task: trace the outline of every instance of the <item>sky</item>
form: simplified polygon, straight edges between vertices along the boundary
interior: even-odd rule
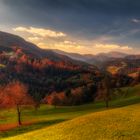
[[[137,54],[140,53],[140,0],[0,0],[0,30],[11,33],[16,34],[33,43],[44,49],[59,49],[64,51],[85,54],[95,54],[103,52],[117,51],[122,52],[129,53],[133,53]]]

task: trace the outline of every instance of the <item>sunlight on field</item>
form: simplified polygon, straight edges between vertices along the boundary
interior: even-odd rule
[[[47,140],[57,140],[57,135],[61,140],[60,134],[65,138],[66,136],[70,137],[70,140],[74,137],[80,137],[75,140],[83,139],[80,136],[85,140],[87,135],[91,136],[96,138],[96,133],[98,139],[99,135],[106,136],[109,130],[104,134],[104,130],[116,127],[113,122],[114,121],[121,123],[120,125],[124,124],[127,129],[126,123],[134,125],[137,125],[138,120],[133,122],[133,114],[137,114],[134,117],[139,116],[137,108],[140,107],[139,105],[135,105],[126,107],[121,109],[112,109],[117,107],[121,107],[138,103],[140,103],[140,98],[139,93],[140,89],[140,85],[131,87],[126,87],[121,90],[121,92],[115,92],[113,96],[114,96],[112,100],[109,104],[111,110],[110,111],[105,108],[105,102],[96,102],[79,106],[61,107],[57,107],[46,105],[41,105],[37,112],[34,108],[27,108],[23,110],[22,115],[22,120],[23,124],[21,127],[17,127],[17,118],[15,109],[5,110],[0,110],[0,128],[9,130],[7,131],[0,131],[0,139],[25,140],[39,140],[43,139]],[[114,130],[117,132],[109,132],[109,134],[112,138],[116,134],[121,135],[121,130]],[[116,115],[113,115],[114,113],[111,112],[116,112]],[[87,115],[87,116],[83,117],[79,116]],[[58,129],[62,127],[61,131]],[[130,135],[129,130],[126,129]],[[92,118],[91,116],[86,114],[91,114]],[[56,137],[50,136],[52,135],[56,136]],[[83,124],[84,122],[85,120],[85,124]],[[135,127],[134,129],[133,131],[135,131]],[[126,116],[126,118],[123,117]]]
[[[129,76],[133,78],[136,78],[137,77],[139,73],[137,72],[133,72],[135,73],[130,73]]]
[[[113,74],[115,74],[122,68],[120,67],[115,66],[111,66],[107,68],[107,71]]]
[[[0,68],[5,68],[6,66],[2,64],[0,64]]]
[[[115,74],[118,73],[119,70],[127,66],[128,65],[124,62],[121,62],[121,66],[109,66],[107,69],[107,71],[111,73],[111,74]]]
[[[65,139],[74,140],[86,140],[95,139],[99,140],[103,139],[112,140],[112,139],[116,140],[120,139],[127,140],[131,139],[135,140],[140,138],[140,111],[139,113],[140,104],[135,104],[137,105],[133,105],[117,109],[108,110],[100,112],[94,113],[68,121],[39,130],[35,131],[25,134],[5,139],[6,140],[67,140]]]

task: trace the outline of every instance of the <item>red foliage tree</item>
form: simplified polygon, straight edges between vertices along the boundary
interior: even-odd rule
[[[14,82],[12,82],[5,86],[0,87],[0,107],[3,108],[7,108],[16,107],[17,113],[18,123],[19,125],[23,124],[21,122],[21,111],[22,106],[31,105],[34,103],[32,99],[27,92],[28,90],[26,86],[18,81]]]

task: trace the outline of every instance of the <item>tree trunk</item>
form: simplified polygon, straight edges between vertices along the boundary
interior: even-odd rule
[[[105,98],[106,108],[110,107],[109,106],[109,101],[110,91],[108,87],[106,93]]]
[[[17,104],[17,113],[18,121],[18,125],[22,125],[21,120],[21,114],[19,106]]]
[[[110,107],[109,106],[109,102],[110,101],[106,100],[106,108]]]
[[[35,106],[35,110],[37,111],[40,107],[40,103],[36,103]]]

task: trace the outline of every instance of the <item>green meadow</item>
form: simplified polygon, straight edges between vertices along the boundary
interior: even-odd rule
[[[84,105],[79,106],[63,107],[56,107],[51,106],[43,105],[37,111],[33,108],[27,108],[22,111],[22,119],[23,125],[19,127],[17,125],[17,118],[15,109],[3,110],[0,111],[0,139],[15,140],[63,140],[67,139],[72,140],[74,139],[79,140],[95,139],[100,140],[105,139],[109,140],[116,139],[124,139],[128,140],[130,139],[134,140],[140,139],[140,110],[139,112],[140,104],[140,85],[138,85],[133,87],[123,88],[121,92],[116,91],[113,96],[113,98],[110,102],[110,107],[106,110],[104,102],[96,102]]]

